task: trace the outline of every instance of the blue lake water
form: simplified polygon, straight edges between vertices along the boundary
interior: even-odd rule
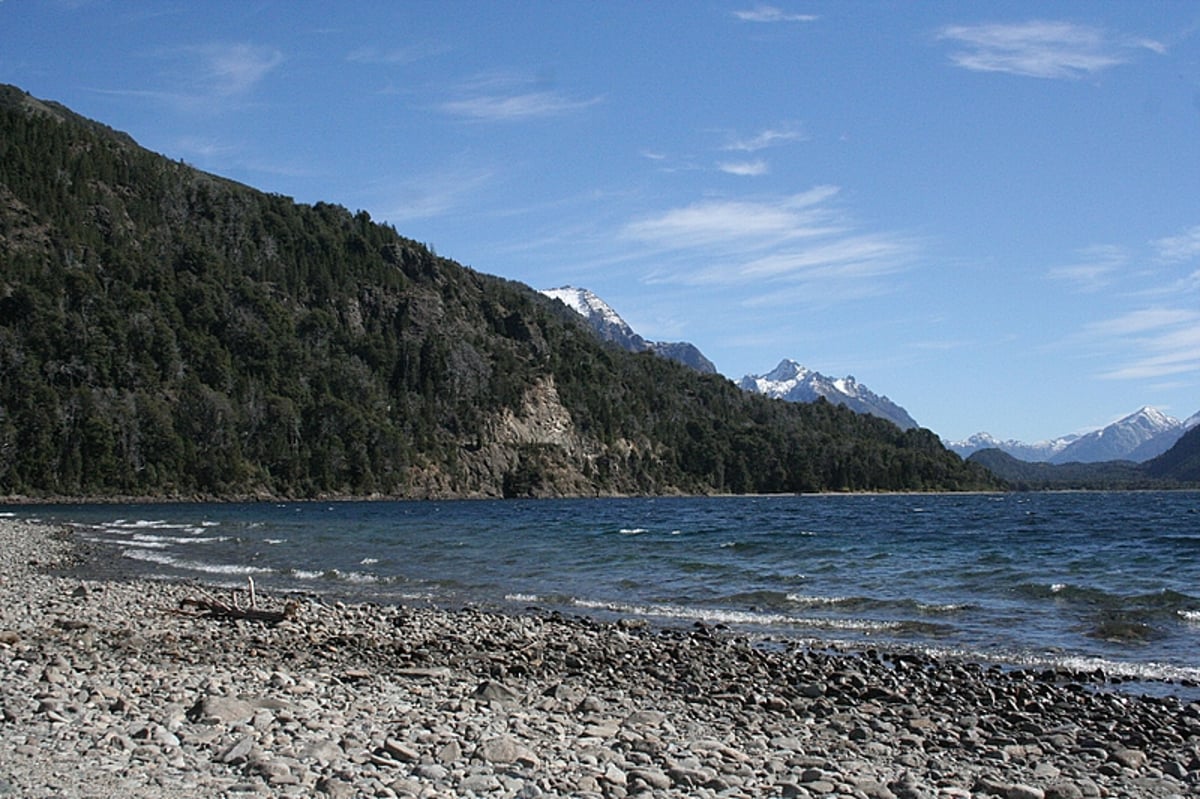
[[[32,506],[3,508],[8,515],[75,524],[81,536],[111,545],[122,569],[146,576],[244,585],[251,575],[259,590],[301,591],[338,599],[456,606],[470,603],[509,609],[532,605],[579,615],[641,617],[664,624],[720,623],[764,637],[791,637],[852,646],[906,647],[1012,664],[1052,665],[1171,680],[1200,681],[1200,492],[1114,492],[974,495],[882,495],[431,502],[344,502]]]

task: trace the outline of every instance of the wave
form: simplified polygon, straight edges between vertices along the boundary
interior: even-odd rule
[[[802,617],[781,613],[771,613],[663,604],[638,605],[573,598],[570,604],[582,608],[616,614],[698,622],[714,625],[721,624],[760,627],[799,627],[824,630],[861,632],[869,633],[902,630],[908,622],[875,620],[858,618],[828,618]]]
[[[354,571],[345,571],[335,568],[323,570],[290,569],[288,574],[295,579],[306,581],[328,581],[370,585],[392,581],[391,578],[385,578],[373,573]]]
[[[122,557],[140,561],[153,563],[183,570],[194,571],[211,574],[230,575],[244,575],[267,574],[273,573],[274,569],[238,564],[231,564],[209,563],[200,561],[183,559],[172,556],[156,549],[127,548],[122,551]]]
[[[225,542],[231,539],[226,536],[164,536],[136,533],[125,543],[135,545],[143,545],[152,546],[156,545],[167,546],[173,544],[181,545]]]
[[[1103,589],[1060,582],[1047,584],[1033,583],[1021,583],[1015,590],[1024,597],[1034,599],[1049,599],[1106,609],[1153,610],[1173,611],[1179,609],[1193,608],[1200,604],[1200,598],[1170,589],[1164,589],[1148,593],[1126,594],[1109,592]]]
[[[790,593],[785,596],[789,602],[798,607],[814,608],[821,607],[842,607],[855,610],[887,610],[894,609],[914,611],[923,615],[946,615],[971,610],[974,606],[968,603],[927,603],[912,599],[881,599],[866,597],[854,597],[807,595]]]
[[[123,519],[119,519],[101,525],[101,527],[110,529],[133,530],[148,529],[181,530],[187,529],[192,526],[184,523],[170,522],[162,519],[152,520],[140,520],[130,521]]]

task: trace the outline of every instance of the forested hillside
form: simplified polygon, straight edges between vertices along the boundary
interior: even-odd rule
[[[466,269],[360,213],[329,204],[305,205],[209,175],[139,148],[130,138],[10,87],[0,87],[0,496],[507,496],[978,488],[988,485],[986,473],[946,451],[929,431],[910,431],[824,403],[797,405],[744,394],[723,377],[702,375],[654,355],[633,355],[602,345],[567,308],[519,284]]]

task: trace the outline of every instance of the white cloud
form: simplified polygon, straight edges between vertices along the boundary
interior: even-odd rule
[[[203,67],[204,88],[213,94],[226,97],[243,95],[249,92],[284,60],[283,54],[276,49],[243,43],[231,44],[210,44],[193,50],[202,59]]]
[[[1021,23],[1003,23],[946,26],[939,32],[938,38],[955,43],[959,48],[950,54],[951,60],[960,67],[976,71],[998,72],[1031,77],[1059,79],[1081,78],[1129,61],[1135,48],[1163,52],[1163,45],[1143,39],[1123,41],[1115,40],[1100,28],[1058,21],[1030,21]]]
[[[385,198],[375,206],[384,208],[379,215],[388,222],[395,224],[417,219],[425,219],[440,216],[460,207],[470,198],[476,197],[481,189],[493,179],[493,173],[486,170],[469,171],[452,169],[441,173],[426,175],[410,180],[399,186],[390,186],[387,190],[401,199],[390,201]]]
[[[722,149],[729,151],[754,152],[785,143],[804,139],[804,135],[798,128],[791,126],[768,129],[748,138],[736,138]]]
[[[766,174],[769,170],[767,163],[763,160],[760,159],[752,161],[732,162],[725,162],[717,165],[720,170],[729,174],[741,176],[760,176]]]
[[[558,116],[580,111],[603,102],[603,97],[579,98],[571,97],[547,85],[545,81],[517,72],[496,71],[478,74],[461,82],[455,89],[456,98],[441,103],[439,107],[445,113],[477,121],[511,121]]]
[[[140,98],[167,104],[180,111],[192,113],[218,113],[243,104],[266,77],[286,60],[283,53],[274,48],[246,43],[213,43],[209,44],[158,51],[153,55],[173,64],[157,72],[171,85],[162,89],[109,90],[108,94]]]
[[[1121,247],[1110,245],[1098,245],[1085,249],[1081,254],[1081,260],[1077,263],[1051,268],[1048,273],[1049,278],[1070,283],[1079,291],[1094,292],[1106,287],[1125,269],[1129,262],[1129,254]]]
[[[1090,324],[1087,329],[1094,334],[1120,336],[1146,332],[1168,328],[1172,328],[1177,325],[1200,321],[1200,313],[1191,310],[1160,308],[1152,308],[1133,311],[1112,319]]]
[[[431,42],[389,49],[383,49],[370,45],[365,45],[354,50],[347,54],[346,60],[356,63],[375,65],[401,65],[408,64],[446,53],[451,48]]]
[[[652,246],[657,267],[653,282],[735,289],[742,295],[741,304],[752,306],[780,305],[789,302],[839,302],[889,292],[892,287],[879,278],[904,268],[917,251],[914,242],[894,234],[861,232],[833,201],[839,192],[836,186],[819,186],[800,194],[771,198],[706,200],[655,214],[626,225],[622,236]]]
[[[442,103],[441,109],[449,114],[485,121],[507,121],[560,115],[585,109],[601,102],[603,98],[573,99],[553,91],[536,91],[512,94],[482,95]]]
[[[1153,243],[1160,259],[1169,262],[1187,261],[1200,256],[1200,224],[1179,235],[1159,239]]]
[[[1089,334],[1108,340],[1127,354],[1122,365],[1100,373],[1101,378],[1111,380],[1145,380],[1185,374],[1200,374],[1200,312],[1189,309],[1169,308],[1148,308],[1128,312],[1112,319],[1094,323],[1086,328]]]
[[[796,22],[811,22],[820,18],[816,16],[808,14],[789,13],[775,6],[759,5],[752,9],[733,12],[735,17],[743,21],[761,23]]]
[[[821,186],[804,193],[780,199],[763,201],[727,200],[707,200],[671,210],[628,224],[623,232],[626,236],[667,249],[689,249],[722,245],[738,248],[769,246],[780,241],[802,237],[827,234],[839,231],[841,226],[831,224],[830,211],[813,207],[836,195],[837,187]]]

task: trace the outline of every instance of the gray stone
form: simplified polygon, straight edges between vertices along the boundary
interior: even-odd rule
[[[248,721],[254,716],[255,708],[249,703],[239,699],[223,696],[205,696],[196,702],[187,714],[188,719],[194,722],[209,724],[231,724]]]
[[[1024,784],[1009,785],[1004,795],[1005,799],[1045,799],[1045,792],[1040,788]]]
[[[1148,759],[1145,753],[1139,750],[1131,749],[1117,749],[1111,752],[1109,756],[1110,761],[1114,762],[1126,768],[1137,770],[1143,768],[1147,763]]]
[[[253,748],[254,744],[254,739],[250,736],[244,736],[228,747],[219,755],[218,760],[223,763],[234,764],[245,762]]]
[[[664,772],[658,769],[652,768],[637,768],[627,771],[627,780],[640,780],[651,788],[658,790],[665,790],[671,787],[672,782],[670,777]]]
[[[1044,792],[1044,799],[1083,799],[1085,794],[1078,786],[1070,782],[1057,782],[1047,787]]]
[[[501,704],[517,704],[522,697],[515,690],[501,683],[489,680],[482,683],[477,687],[473,694],[476,699]]]
[[[420,760],[420,753],[406,743],[395,739],[387,739],[384,745],[384,750],[388,755],[397,760],[404,762],[416,762]]]
[[[482,742],[476,753],[479,758],[490,763],[524,763],[530,765],[536,765],[538,759],[530,750],[523,746],[515,739],[509,736],[503,736]]]

